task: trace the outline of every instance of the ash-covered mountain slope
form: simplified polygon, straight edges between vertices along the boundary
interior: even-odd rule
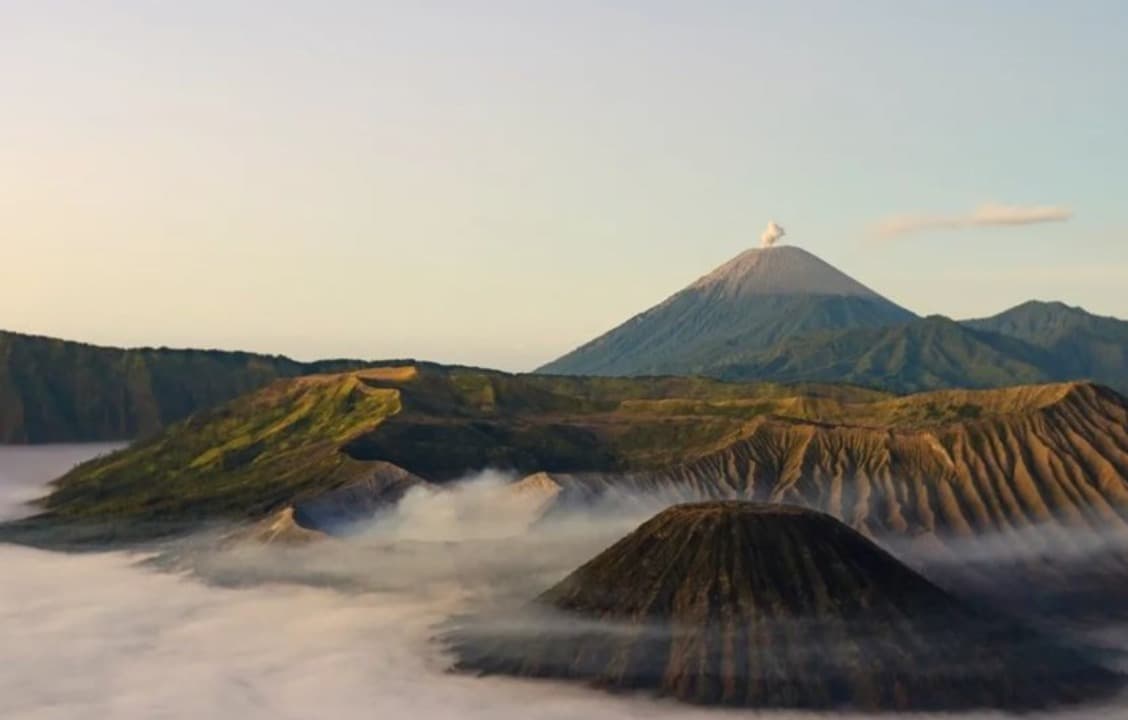
[[[919,576],[854,531],[826,515],[794,507],[737,502],[680,505],[664,511],[572,573],[524,609],[460,620],[446,636],[461,671],[578,680],[615,690],[647,689],[691,703],[772,708],[895,710],[1030,709],[1103,698],[1121,686],[1121,680],[1071,651],[996,615],[966,605]]]
[[[706,373],[719,357],[764,351],[786,337],[823,330],[894,325],[916,317],[803,249],[787,245],[748,250],[661,303],[568,354],[540,368],[537,372],[576,375],[633,375]]]
[[[791,502],[821,509],[870,534],[964,536],[1047,523],[1089,527],[1123,527],[1128,517],[1128,403],[1113,391],[1081,383],[982,391],[946,391],[902,397],[842,386],[739,385],[693,378],[630,379],[524,375],[420,365],[290,379],[186,421],[118,453],[84,464],[59,480],[42,504],[43,514],[22,524],[33,528],[86,527],[115,536],[181,531],[207,522],[258,519],[291,505],[314,525],[331,524],[334,503],[314,502],[328,492],[351,498],[346,505],[364,506],[358,496],[374,495],[371,508],[394,500],[415,482],[446,483],[487,467],[522,475],[543,472],[561,488],[555,503],[583,502],[611,491],[658,495],[672,499],[739,498]]]
[[[543,373],[620,376],[662,374],[695,374],[735,381],[814,382],[846,382],[903,393],[948,388],[979,388],[1077,380],[1095,381],[1128,393],[1128,322],[1094,315],[1060,303],[1029,302],[990,318],[957,322],[941,316],[918,318],[798,247],[783,246],[749,250],[653,308],[538,370]]]

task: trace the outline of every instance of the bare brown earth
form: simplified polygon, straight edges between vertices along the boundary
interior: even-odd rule
[[[614,690],[649,689],[690,703],[822,709],[848,707],[869,710],[954,710],[979,707],[1025,709],[1101,698],[1121,683],[1077,654],[989,612],[969,607],[920,577],[865,538],[824,514],[794,507],[730,501],[677,506],[663,512],[574,572],[528,607],[494,616],[461,619],[446,636],[463,671],[581,680]]]
[[[913,567],[952,590],[1029,617],[1092,623],[1123,616],[1128,600],[1128,414],[1124,399],[1111,390],[1086,383],[986,391],[930,393],[859,405],[822,402],[791,414],[775,414],[753,420],[740,438],[725,447],[683,465],[643,472],[551,474],[560,486],[560,505],[592,503],[612,492],[657,493],[669,501],[729,498],[792,503],[824,511],[890,548]],[[978,407],[977,416],[930,422],[919,414],[947,413],[945,407]]]
[[[936,533],[957,536],[1041,526],[1051,520],[1093,528],[1128,528],[1128,409],[1123,398],[1108,389],[1086,384],[1066,384],[1001,390],[927,393],[889,401],[852,406],[830,403],[789,417],[786,410],[751,421],[731,443],[691,462],[648,472],[552,474],[567,493],[595,495],[607,486],[668,493],[687,498],[732,497],[799,504],[824,511],[871,535]],[[977,417],[930,424],[921,409],[954,407],[977,406]]]

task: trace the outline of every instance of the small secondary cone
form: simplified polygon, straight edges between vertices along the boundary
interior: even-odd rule
[[[564,579],[519,613],[460,619],[446,636],[459,670],[530,677],[575,679],[613,690],[650,690],[691,703],[782,708],[892,710],[954,710],[980,707],[1020,710],[1100,699],[1122,686],[1120,677],[1087,661],[1081,654],[1003,618],[972,607],[947,594],[848,527],[827,515],[794,507],[743,502],[714,502],[678,506],[665,510]]]

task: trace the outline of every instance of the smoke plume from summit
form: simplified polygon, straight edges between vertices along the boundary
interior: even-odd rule
[[[769,222],[767,226],[761,235],[761,247],[766,248],[771,247],[781,238],[787,234],[783,227],[779,225],[773,220]]]

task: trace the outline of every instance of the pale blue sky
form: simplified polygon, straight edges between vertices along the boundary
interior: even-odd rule
[[[300,356],[410,356],[529,370],[650,305],[757,241],[767,219],[777,219],[798,243],[917,313],[988,315],[1028,298],[1061,299],[1101,313],[1128,317],[1128,4],[1120,2],[864,2],[500,2],[22,2],[0,2],[0,327],[107,343],[241,348]],[[896,215],[965,215],[986,203],[1070,208],[1069,222],[926,232],[891,240],[874,240],[873,225]]]

